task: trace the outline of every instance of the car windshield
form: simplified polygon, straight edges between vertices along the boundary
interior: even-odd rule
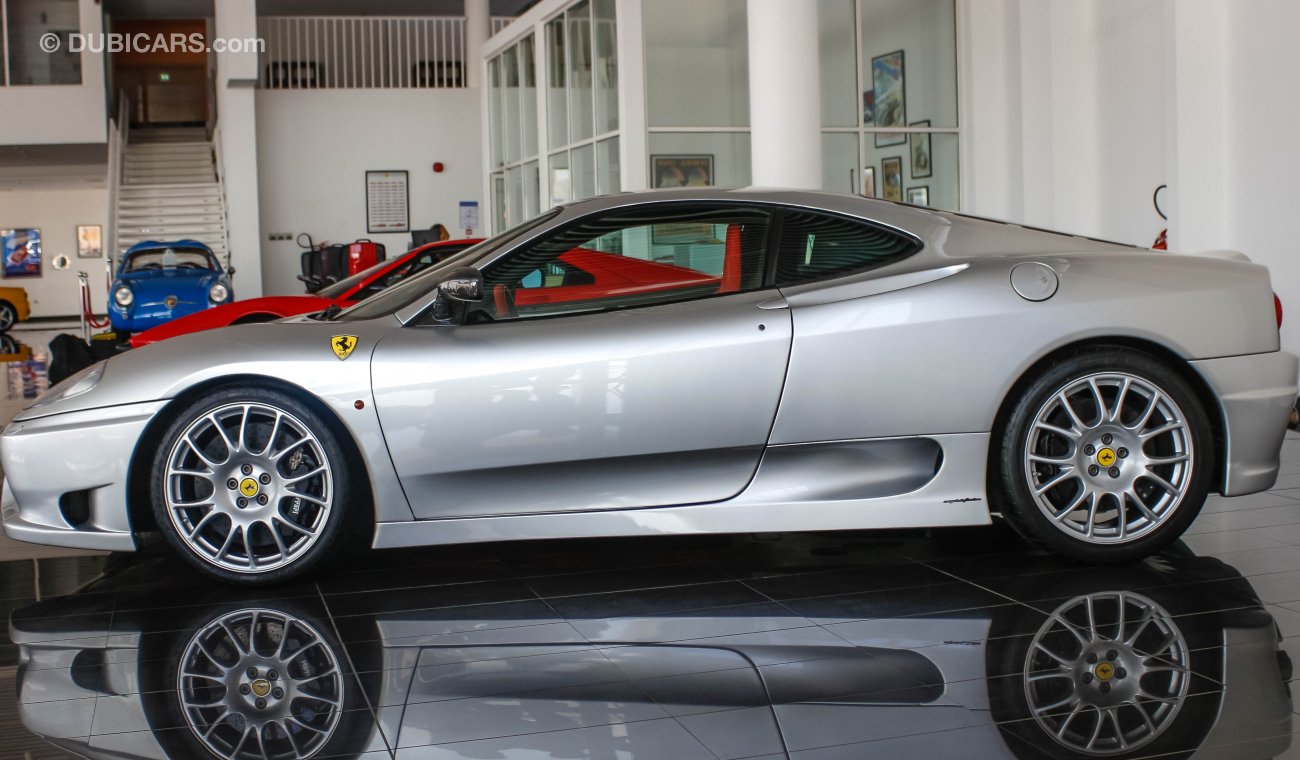
[[[168,247],[137,252],[127,256],[123,266],[122,272],[135,272],[178,268],[183,269],[199,269],[210,270],[218,268],[210,253],[204,249],[189,247]]]
[[[419,273],[365,301],[338,314],[334,318],[340,321],[362,320],[395,313],[426,295],[441,281],[439,273],[449,269],[470,264],[492,254],[537,227],[547,222],[560,213],[561,209],[557,208],[469,248]]]
[[[439,245],[420,249],[433,256],[415,256],[405,265],[397,266],[392,274],[385,278],[385,286],[390,286],[444,259],[463,251],[467,246]],[[331,299],[339,298],[372,277],[384,268],[394,266],[396,259],[380,262],[356,274],[332,284],[316,292],[318,296]]]

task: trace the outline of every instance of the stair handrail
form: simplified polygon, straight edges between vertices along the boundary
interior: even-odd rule
[[[229,235],[229,229],[228,206],[224,181],[224,164],[222,146],[223,139],[219,116],[213,122],[211,135],[222,220],[222,232],[226,258],[225,267],[228,272],[231,268],[232,254]],[[229,274],[233,285],[233,273]]]

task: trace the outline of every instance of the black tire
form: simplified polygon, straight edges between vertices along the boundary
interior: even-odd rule
[[[7,331],[18,323],[17,312],[14,306],[10,303],[6,301],[0,300],[0,332]]]
[[[368,492],[352,484],[367,482],[363,477],[356,477],[350,466],[356,457],[346,455],[344,447],[344,433],[311,406],[280,390],[257,386],[221,388],[209,393],[177,410],[162,437],[162,442],[155,454],[150,487],[151,501],[154,518],[166,540],[183,559],[203,573],[234,585],[257,586],[287,582],[317,571],[328,559],[344,555],[353,541],[358,542],[372,532],[372,526],[363,524],[370,519]],[[262,404],[284,411],[303,424],[319,442],[324,461],[333,477],[328,510],[314,540],[301,553],[284,564],[264,570],[233,570],[217,565],[191,547],[171,519],[165,495],[168,462],[188,426],[212,412],[233,404]],[[279,510],[286,494],[277,494],[271,503],[273,510]],[[246,545],[250,554],[253,547]],[[281,518],[285,513],[276,511]]]
[[[1190,384],[1164,362],[1150,355],[1120,347],[1098,347],[1080,351],[1048,367],[1019,390],[1010,413],[994,432],[993,441],[998,448],[990,455],[990,494],[994,507],[1020,535],[1052,551],[1071,558],[1092,563],[1119,563],[1133,561],[1152,555],[1178,539],[1197,517],[1207,495],[1216,459],[1213,434],[1206,411]],[[1092,542],[1081,535],[1064,530],[1039,507],[1026,472],[1029,435],[1038,415],[1058,392],[1081,379],[1106,373],[1127,375],[1149,383],[1171,400],[1182,414],[1192,452],[1185,489],[1153,529],[1127,540],[1121,537],[1108,543]]]

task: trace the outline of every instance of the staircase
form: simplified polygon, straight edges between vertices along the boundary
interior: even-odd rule
[[[188,128],[138,128],[130,130],[122,161],[121,178],[116,197],[116,231],[119,255],[132,245],[145,240],[171,241],[183,239],[196,239],[208,245],[222,262],[228,262],[226,219],[223,195],[215,169],[213,147],[203,127]]]

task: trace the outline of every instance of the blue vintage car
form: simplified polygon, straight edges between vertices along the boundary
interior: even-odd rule
[[[173,319],[228,302],[233,299],[233,291],[228,274],[209,247],[195,239],[169,242],[147,241],[133,245],[124,253],[112,285],[109,313],[113,329],[118,332],[133,333],[149,329]]]

